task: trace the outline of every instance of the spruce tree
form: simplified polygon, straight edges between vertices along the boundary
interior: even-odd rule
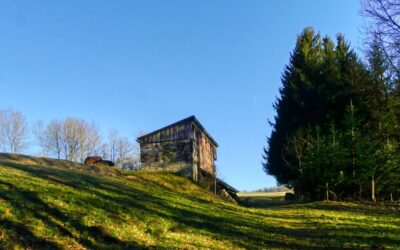
[[[346,128],[343,122],[350,99],[363,115],[368,116],[369,109],[366,104],[363,83],[368,80],[367,71],[342,35],[337,36],[336,44],[328,37],[321,38],[319,34],[314,32],[312,28],[306,28],[298,37],[295,49],[291,55],[289,64],[285,68],[282,78],[281,95],[274,104],[276,114],[272,132],[268,140],[268,147],[264,148],[264,170],[269,174],[275,176],[278,182],[291,187],[295,187],[295,191],[305,193],[312,199],[322,196],[318,190],[324,190],[333,194],[338,187],[338,183],[342,182],[347,170],[343,166],[349,158],[347,150],[343,141],[328,143],[328,138],[344,140],[343,132]],[[296,148],[294,139],[300,131],[304,132],[304,128],[318,128],[319,139],[315,139],[315,133],[309,138],[307,143],[301,144],[301,162],[298,154],[294,154],[292,149]],[[326,188],[327,183],[330,187]]]

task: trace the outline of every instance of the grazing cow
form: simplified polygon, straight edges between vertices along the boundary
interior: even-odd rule
[[[97,156],[90,156],[85,159],[84,164],[88,165],[92,165],[96,164],[101,161],[103,161],[103,159],[101,157]]]
[[[109,160],[102,160],[100,161],[99,161],[95,164],[103,164],[111,167],[116,165],[115,164],[115,163]]]

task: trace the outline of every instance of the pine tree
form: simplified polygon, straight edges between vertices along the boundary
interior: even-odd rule
[[[266,161],[264,165],[264,170],[269,174],[275,176],[278,182],[292,187],[298,175],[297,170],[295,170],[285,163],[284,159],[289,162],[295,161],[294,157],[288,154],[284,150],[288,140],[297,129],[303,126],[308,125],[310,117],[310,108],[314,100],[313,96],[313,79],[319,72],[319,66],[321,58],[321,43],[319,34],[315,34],[311,28],[306,28],[297,40],[296,46],[291,56],[289,65],[285,67],[282,79],[283,86],[280,90],[281,97],[277,99],[274,105],[277,114],[271,135],[268,140],[268,148],[264,149],[264,158]]]
[[[285,67],[282,79],[281,95],[275,103],[274,107],[277,113],[271,134],[268,140],[268,147],[264,149],[264,170],[269,174],[275,176],[279,183],[295,188],[295,191],[304,193],[310,198],[321,197],[321,189],[331,195],[344,190],[349,186],[347,182],[352,175],[348,173],[355,171],[356,166],[350,162],[355,161],[354,140],[346,145],[346,134],[347,124],[343,124],[349,103],[358,108],[358,112],[367,119],[372,115],[367,100],[370,91],[363,85],[369,81],[368,72],[342,35],[337,36],[336,44],[328,37],[322,38],[310,28],[306,28],[298,37],[295,49],[291,55],[289,65]],[[300,151],[294,154],[297,135],[306,128],[318,128],[318,132],[312,132],[313,136],[307,138],[307,143],[302,142]],[[356,190],[362,190],[359,186]]]

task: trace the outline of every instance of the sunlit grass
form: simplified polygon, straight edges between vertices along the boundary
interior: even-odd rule
[[[363,249],[383,246],[387,249],[400,249],[400,212],[346,203],[324,202],[288,205],[283,203],[270,208],[249,208],[237,206],[223,201],[184,178],[167,173],[133,172],[126,173],[107,169],[87,169],[82,165],[75,165],[60,161],[48,162],[34,158],[15,157],[11,159],[2,155],[0,159],[0,245],[5,249],[141,249],[202,249],[318,249],[322,248],[339,249]]]
[[[284,197],[287,192],[239,192],[238,195],[240,197],[278,197],[283,200]]]

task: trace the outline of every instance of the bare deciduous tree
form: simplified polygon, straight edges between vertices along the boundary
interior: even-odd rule
[[[0,110],[0,143],[3,149],[3,150],[14,153],[19,153],[27,147],[28,145],[27,139],[28,135],[28,124],[25,117],[21,112],[10,109]]]
[[[92,121],[92,123],[88,123],[83,120],[76,120],[79,134],[79,145],[80,143],[79,150],[80,160],[82,163],[87,156],[88,156],[97,154],[99,150],[99,146],[101,143],[101,137],[97,127]]]
[[[63,146],[65,159],[73,161],[77,161],[80,148],[79,149],[80,145],[79,122],[77,119],[73,118],[68,118],[64,121],[63,126],[62,134],[63,142]]]
[[[37,121],[32,127],[32,133],[36,139],[37,141],[37,143],[41,149],[41,151],[40,155],[43,156],[48,156],[48,149],[46,146],[46,141],[45,134],[44,132],[46,128],[44,122],[40,120],[41,121]]]
[[[58,159],[61,159],[62,154],[63,150],[63,132],[62,134],[63,126],[63,122],[59,120],[55,119],[50,122],[47,126],[45,133],[46,145],[48,151],[52,152],[56,155]]]
[[[99,148],[99,152],[100,156],[104,159],[111,159],[110,156],[109,149],[109,145],[106,143],[102,143]]]
[[[117,162],[117,165],[124,169],[129,170],[138,169],[140,165],[140,158],[138,153],[138,149],[136,144],[131,142],[127,137],[120,136],[117,130],[115,129],[110,131],[108,138],[108,144],[106,144],[108,147],[108,152],[102,154],[109,155],[111,161]]]
[[[127,137],[119,137],[117,141],[116,147],[117,155],[117,162],[119,165],[123,165],[129,162],[131,159],[133,155],[133,144],[129,141]]]
[[[119,137],[118,131],[116,129],[113,129],[109,132],[108,136],[108,140],[109,150],[110,160],[114,162],[116,161],[117,157],[117,145]]]
[[[97,126],[93,123],[89,123],[82,119],[68,118],[64,121],[58,120],[53,120],[46,126],[37,122],[34,128],[34,134],[42,151],[55,156],[60,159],[63,158],[74,161],[83,161],[87,156],[97,154],[101,143],[101,138]]]
[[[383,50],[387,58],[394,70],[398,73],[400,73],[400,2],[397,0],[363,0],[362,15],[368,18],[369,22],[367,24],[367,31],[370,36],[370,40],[378,40],[381,44]]]

